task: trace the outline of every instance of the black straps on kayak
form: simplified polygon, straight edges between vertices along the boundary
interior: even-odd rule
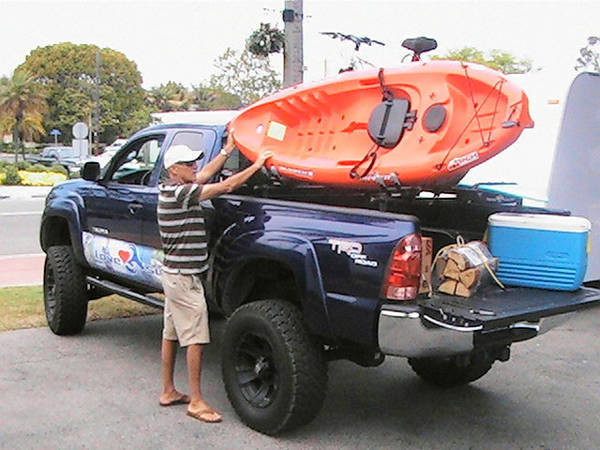
[[[389,109],[394,99],[393,93],[391,91],[385,84],[383,79],[384,69],[380,68],[378,72],[378,78],[383,98],[382,100],[389,105],[385,110],[382,117],[381,124],[376,131],[375,136],[371,135],[371,130],[368,131],[371,137],[376,143],[368,151],[362,160],[355,165],[350,171],[350,177],[353,179],[362,178],[370,172],[374,166],[377,158],[377,153],[380,148],[379,141],[383,141],[383,133],[387,124],[389,113]],[[368,161],[370,158],[370,162],[365,171],[361,174],[358,173],[358,168]]]
[[[438,170],[441,170],[455,147],[462,138],[469,127],[474,120],[477,119],[478,128],[482,141],[482,147],[487,147],[490,143],[490,141],[486,141],[483,135],[479,118],[479,114],[493,93],[497,92],[498,97],[500,96],[504,80],[499,79],[489,91],[481,103],[475,103],[474,96],[472,96],[473,104],[475,110],[473,114],[457,137],[454,142],[449,148],[441,162],[434,167]],[[495,109],[497,109],[498,99],[497,97],[492,118],[493,121],[495,117]],[[490,132],[488,138],[489,140],[491,137],[491,131]],[[493,122],[490,126],[490,131],[493,124]]]
[[[384,83],[384,69],[380,68],[378,72],[378,78],[382,94],[382,102],[374,108],[370,116],[367,126],[367,130],[370,138],[375,143],[366,154],[364,158],[353,167],[350,172],[350,176],[352,179],[365,177],[374,167],[380,148],[392,149],[397,146],[402,138],[405,129],[411,130],[416,118],[416,111],[410,111],[410,103],[408,99],[404,98],[395,98],[393,93],[389,87]],[[367,162],[369,160],[369,165],[361,175],[358,174],[358,168]]]
[[[374,144],[369,150],[363,159],[354,166],[350,171],[350,177],[353,179],[362,178],[366,176],[373,168],[377,158],[377,153],[380,147],[380,146]],[[365,171],[361,174],[358,173],[358,168],[364,164],[364,163],[370,159],[371,160],[368,166]]]
[[[393,93],[391,91],[385,84],[383,79],[384,69],[380,68],[378,72],[378,78],[382,93],[383,99],[385,101],[390,101],[394,99]]]

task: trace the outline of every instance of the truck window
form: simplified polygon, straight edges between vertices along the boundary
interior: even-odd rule
[[[206,154],[208,154],[215,144],[216,134],[213,130],[201,130],[197,131],[181,131],[176,133],[170,145],[171,146],[184,144],[194,151],[202,150]],[[203,165],[207,162],[205,158],[204,160],[201,160],[201,165]]]
[[[143,185],[147,183],[155,167],[160,151],[164,136],[160,135],[149,138],[145,138],[135,142],[128,146],[125,152],[119,155],[119,159],[112,171],[108,176],[107,181],[111,181],[123,184]]]

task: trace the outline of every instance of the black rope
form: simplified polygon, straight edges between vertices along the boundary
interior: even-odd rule
[[[384,69],[380,67],[378,74],[378,78],[380,85],[382,91],[383,99],[387,101],[390,101],[394,99],[393,93],[391,91],[385,84],[383,78],[383,73]]]
[[[479,104],[473,115],[464,128],[458,136],[453,145],[449,147],[449,148],[441,163],[436,166],[436,170],[441,170],[447,159],[454,148],[458,143],[468,128],[475,118],[478,118],[478,114],[486,103],[491,94],[496,90],[496,88],[501,81],[500,79],[492,88],[488,93],[481,104]],[[485,141],[482,136],[483,147],[485,145]],[[480,131],[481,133],[481,128],[478,124]]]
[[[377,153],[380,147],[380,146],[374,144],[369,150],[363,159],[354,166],[350,171],[350,178],[355,179],[364,177],[371,171],[374,166],[375,162],[377,158]],[[370,159],[371,159],[369,165],[363,173],[361,174],[358,173],[358,168],[364,164],[364,163]]]
[[[380,145],[374,144],[368,151],[363,159],[354,166],[350,171],[350,177],[353,179],[362,178],[369,174],[376,162],[378,152],[380,148]],[[378,72],[378,78],[383,98],[383,101],[390,102],[394,101],[394,96],[391,90],[385,85],[384,78],[384,69],[380,68]],[[358,169],[370,159],[370,161],[368,166],[362,174],[358,174]],[[386,114],[380,133],[384,129],[387,122],[387,114]]]
[[[501,79],[500,84],[498,89],[498,93],[491,120],[490,128],[487,140],[488,146],[491,141],[491,136],[494,122],[496,113],[497,113],[498,104],[500,99],[502,89],[504,81],[502,80]]]
[[[469,78],[468,71],[467,72],[468,67],[465,63],[462,66],[464,70],[465,76],[467,80],[469,88],[471,98],[474,109],[477,109],[477,104],[475,100],[472,86],[470,76]],[[485,140],[483,135],[483,131],[480,120],[478,115],[476,115],[477,125],[479,129],[480,135],[482,141],[482,145],[486,146],[485,145]]]

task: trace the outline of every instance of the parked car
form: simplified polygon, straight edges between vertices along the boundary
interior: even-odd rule
[[[29,155],[26,157],[26,161],[37,164],[41,164],[47,166],[60,165],[64,167],[69,174],[76,172],[78,172],[83,165],[87,158],[82,158],[77,150],[70,146],[46,146],[39,155]]]
[[[102,153],[97,155],[92,156],[87,160],[90,161],[95,161],[99,163],[101,169],[104,169],[106,166],[114,156],[117,150],[112,149],[110,150],[106,150]]]
[[[95,161],[99,163],[101,169],[104,169],[116,153],[128,140],[124,138],[118,138],[112,143],[104,148],[103,152],[99,154],[91,156],[87,161]]]
[[[118,151],[127,141],[127,139],[123,138],[117,138],[113,143],[105,147],[103,154],[107,152],[112,152],[113,156],[116,151]]]

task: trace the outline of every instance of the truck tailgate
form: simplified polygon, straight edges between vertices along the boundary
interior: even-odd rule
[[[478,348],[500,348],[538,336],[563,323],[575,312],[600,306],[600,289],[582,288],[573,292],[566,292],[527,288],[509,288],[505,290],[495,287],[487,287],[469,299],[441,294],[436,294],[430,298],[419,298],[416,303],[387,303],[382,306],[377,327],[379,347],[383,354],[412,358],[443,357],[469,353]]]
[[[528,288],[510,287],[503,290],[495,286],[491,286],[469,298],[465,298],[435,293],[432,298],[423,299],[418,302],[428,316],[445,324],[460,326],[471,326],[482,325],[484,330],[501,328],[516,322],[529,321],[535,321],[546,317],[563,314],[595,306],[600,306],[600,290],[589,288],[581,288],[575,292],[556,291]]]

